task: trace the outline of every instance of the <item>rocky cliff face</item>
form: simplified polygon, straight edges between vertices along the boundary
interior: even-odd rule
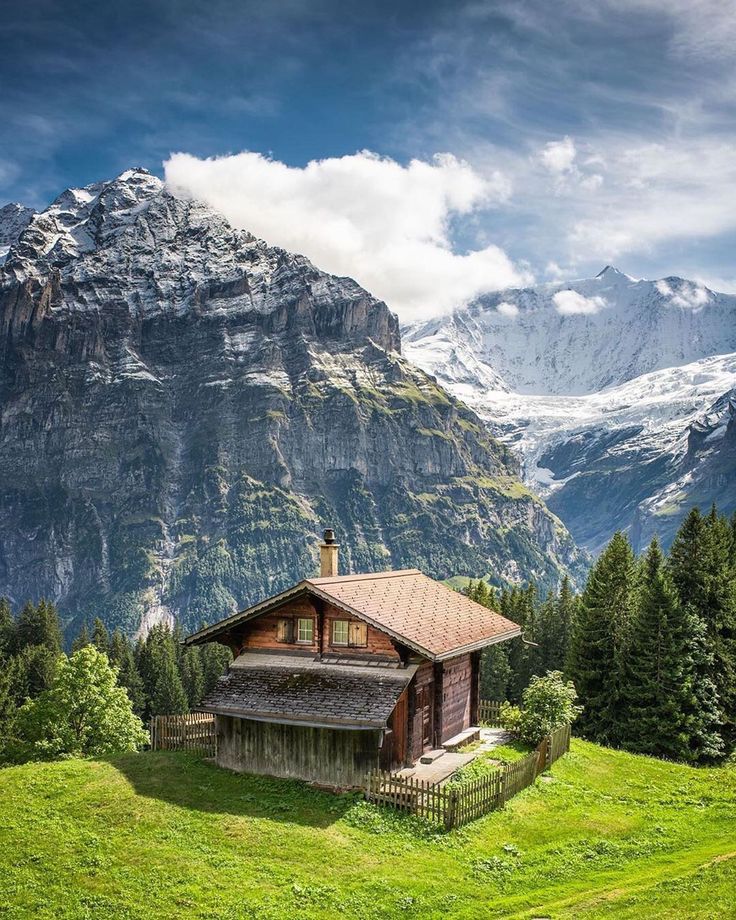
[[[32,209],[16,203],[10,203],[0,208],[0,262],[6,258],[11,244],[15,242],[23,231],[28,225],[36,212]]]
[[[99,614],[131,632],[174,616],[190,627],[222,616],[315,571],[317,534],[327,524],[339,531],[344,572],[417,565],[438,578],[458,574],[553,578],[564,568],[580,573],[581,561],[566,530],[519,481],[517,463],[508,450],[490,437],[474,414],[401,357],[396,316],[351,280],[326,275],[301,256],[288,254],[233,228],[201,203],[173,197],[146,171],[132,169],[111,182],[66,192],[15,235],[0,276],[0,591],[18,601],[43,595],[54,597],[74,628],[81,619]]]
[[[637,282],[609,266],[595,278],[490,295],[450,317],[404,330],[405,354],[482,415],[491,432],[522,454],[524,479],[565,523],[578,543],[596,553],[618,528],[628,532],[638,550],[656,533],[668,544],[687,509],[697,503],[732,509],[736,501],[736,483],[728,471],[736,468],[736,454],[725,425],[696,448],[700,430],[717,414],[713,406],[729,404],[727,394],[736,384],[736,296],[717,293],[681,277]]]

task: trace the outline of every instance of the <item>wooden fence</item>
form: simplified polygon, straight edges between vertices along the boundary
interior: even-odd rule
[[[565,726],[543,740],[537,748],[524,758],[498,768],[484,777],[444,786],[410,778],[405,778],[379,771],[371,772],[366,781],[365,797],[368,801],[418,816],[442,825],[448,830],[465,824],[501,807],[516,794],[533,783],[540,773],[569,749],[570,739],[570,726]]]
[[[478,706],[478,720],[481,725],[489,727],[503,727],[501,723],[501,703],[496,701],[480,700]]]
[[[183,715],[164,715],[152,716],[150,724],[150,742],[152,750],[183,750],[201,753],[207,756],[214,756],[216,752],[215,718],[212,714],[200,712],[193,712]]]

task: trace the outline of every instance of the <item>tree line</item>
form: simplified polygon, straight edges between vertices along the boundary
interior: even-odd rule
[[[583,707],[577,726],[578,733],[590,740],[636,752],[692,763],[710,763],[729,755],[736,747],[736,517],[730,521],[713,507],[707,516],[695,508],[685,518],[668,553],[664,553],[656,537],[641,558],[636,557],[626,536],[617,532],[593,566],[582,594],[575,595],[566,578],[558,591],[540,599],[533,584],[497,592],[483,582],[471,583],[466,592],[472,599],[498,611],[523,627],[525,639],[490,647],[484,654],[481,679],[482,695],[517,702],[533,676],[560,669],[574,684]]]
[[[55,605],[43,599],[38,604],[26,603],[15,616],[7,599],[0,597],[0,749],[11,743],[19,714],[25,705],[57,689],[66,678],[61,670],[83,649],[93,648],[100,656],[79,657],[90,674],[94,672],[103,683],[102,670],[109,667],[115,685],[125,691],[133,713],[146,723],[153,714],[182,714],[197,708],[222,674],[231,656],[228,650],[214,643],[184,648],[180,630],[161,625],[154,626],[146,636],[133,642],[118,629],[110,633],[98,617],[89,630],[85,625],[72,643],[70,659],[64,653],[62,631]],[[75,666],[79,676],[85,671],[81,664]]]

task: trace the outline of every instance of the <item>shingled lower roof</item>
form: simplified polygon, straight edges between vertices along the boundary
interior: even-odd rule
[[[307,579],[287,590],[189,636],[185,641],[192,645],[214,640],[244,622],[277,609],[288,601],[304,596],[312,595],[328,602],[372,624],[411,649],[432,660],[441,660],[521,635],[521,628],[513,622],[414,569],[398,571]]]
[[[200,708],[218,714],[271,722],[351,729],[383,729],[402,692],[416,672],[417,665],[401,668],[335,665],[301,657],[249,652],[239,656],[205,699]]]

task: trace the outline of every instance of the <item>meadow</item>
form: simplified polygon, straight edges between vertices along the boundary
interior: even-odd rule
[[[12,767],[0,771],[0,918],[140,920],[155,918],[210,918],[220,920],[313,920],[337,917],[376,920],[387,918],[736,918],[736,768],[698,769],[614,751],[576,740],[569,755],[503,809],[451,834],[437,831],[417,820],[374,808],[352,794],[336,796],[299,783],[229,773],[191,755],[176,753],[132,754],[104,761],[74,759]]]

